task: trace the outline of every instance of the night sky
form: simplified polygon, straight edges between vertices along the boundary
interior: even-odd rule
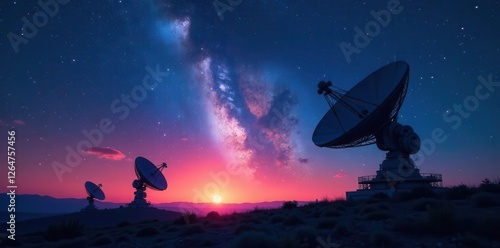
[[[346,191],[357,189],[357,176],[374,175],[385,154],[374,145],[359,148],[337,149],[321,148],[314,145],[311,138],[316,125],[328,108],[326,101],[316,92],[318,80],[331,80],[336,86],[348,90],[371,72],[392,61],[403,60],[410,64],[410,81],[407,96],[399,115],[399,122],[413,126],[425,145],[421,152],[413,157],[422,172],[443,174],[444,185],[476,184],[486,177],[500,178],[500,37],[500,1],[404,1],[306,1],[216,1],[219,15],[212,1],[62,1],[45,8],[33,1],[3,1],[0,5],[0,107],[1,151],[7,151],[7,130],[16,130],[17,193],[80,198],[86,197],[83,183],[88,180],[102,184],[108,201],[131,202],[133,195],[132,182],[135,178],[133,159],[142,155],[156,164],[166,162],[169,166],[164,170],[169,186],[165,192],[146,191],[152,203],[180,201],[211,201],[214,195],[220,195],[223,202],[251,202],[281,200],[311,200],[344,196]],[[434,129],[445,134],[445,140],[432,140]],[[358,29],[369,35],[369,40],[355,39]],[[6,185],[6,166],[1,166],[2,185]],[[376,20],[371,13],[391,13]]]

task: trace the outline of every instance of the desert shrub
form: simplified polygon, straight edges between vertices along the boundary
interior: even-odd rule
[[[107,236],[103,236],[101,237],[100,237],[95,240],[90,244],[93,246],[100,246],[112,244],[114,242]]]
[[[333,208],[329,208],[327,209],[322,212],[321,211],[320,217],[337,217],[341,215],[341,213],[337,210]]]
[[[389,233],[388,232],[380,231],[376,231],[372,233],[371,232],[369,239],[370,244],[371,244],[377,247],[389,247],[395,243],[394,237]]]
[[[455,232],[457,222],[454,215],[453,206],[450,204],[440,204],[436,206],[428,206],[428,218],[422,222],[420,227],[423,232],[429,232],[436,235],[447,235]]]
[[[491,193],[477,193],[471,197],[471,202],[473,207],[481,208],[490,207],[496,206],[499,205],[498,197],[495,195]]]
[[[231,246],[231,247],[240,248],[253,248],[257,247],[262,248],[275,248],[279,246],[279,242],[273,237],[260,232],[247,232],[243,234],[236,237]]]
[[[62,239],[71,239],[79,236],[82,235],[85,227],[81,224],[80,223],[78,219],[74,220],[70,220],[68,221],[62,220],[60,224],[58,224],[50,225],[42,235],[46,240],[50,241],[54,241]]]
[[[336,226],[337,222],[337,220],[333,218],[326,218],[319,220],[317,224],[317,228],[322,229],[332,229]]]
[[[296,229],[294,233],[295,240],[297,240],[302,246],[303,247],[315,247],[317,243],[316,238],[317,236],[314,229],[310,227],[301,227],[297,229]]]
[[[186,212],[180,216],[175,221],[174,219],[174,224],[181,225],[187,224],[191,224],[197,222],[197,217],[195,213],[190,212]]]
[[[305,221],[303,219],[296,215],[293,214],[285,218],[285,220],[283,222],[284,225],[300,225],[305,223]]]
[[[399,194],[398,199],[398,200],[402,201],[406,201],[415,199],[426,198],[436,198],[436,196],[432,189],[430,188],[418,187],[420,188],[415,188],[413,189],[409,192],[403,192]]]
[[[298,204],[298,202],[294,200],[292,201],[287,201],[283,202],[282,209],[290,209],[297,208]]]
[[[430,198],[424,198],[420,199],[417,199],[414,203],[412,207],[413,210],[416,211],[426,211],[429,205],[430,206],[435,206],[439,204],[440,203],[438,200]]]
[[[282,215],[280,214],[277,214],[273,215],[270,219],[270,223],[279,223],[284,222],[282,221],[286,218]]]
[[[159,232],[156,228],[152,227],[144,227],[136,233],[137,238],[138,237],[142,237],[153,236],[159,234]]]
[[[367,213],[363,215],[363,219],[368,220],[384,220],[392,217],[389,211],[385,210],[378,210],[376,211]]]
[[[447,191],[445,195],[446,199],[453,200],[461,200],[465,199],[474,193],[474,191],[470,188],[467,186],[463,184],[460,184],[462,185],[452,187]]]
[[[185,236],[189,236],[195,234],[204,233],[205,231],[201,225],[199,224],[195,224],[193,225],[189,225],[184,228],[181,232],[180,235]]]
[[[260,208],[257,206],[255,206],[253,210],[248,213],[263,213],[267,210],[266,209]]]
[[[207,218],[212,219],[218,219],[220,218],[220,214],[219,213],[215,211],[213,211],[209,212],[206,216]]]
[[[494,193],[500,193],[500,184],[497,180],[497,182],[492,182],[490,179],[486,178],[484,179],[483,179],[479,187],[479,190],[483,192]]]

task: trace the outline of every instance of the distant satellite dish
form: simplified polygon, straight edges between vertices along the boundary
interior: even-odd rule
[[[167,168],[167,164],[163,163],[158,166],[156,166],[151,162],[147,159],[139,156],[135,160],[135,164],[134,166],[137,179],[133,181],[132,185],[136,190],[134,200],[127,206],[132,207],[149,207],[150,204],[145,200],[147,195],[145,191],[147,187],[152,189],[161,191],[166,190],[168,186],[165,178],[162,172],[163,168]]]
[[[85,211],[88,210],[93,210],[97,209],[94,204],[94,199],[100,200],[104,200],[105,199],[105,195],[101,188],[103,186],[100,184],[96,185],[95,183],[88,181],[84,184],[87,194],[87,199],[89,203],[89,205],[83,209],[81,209]]]
[[[441,174],[420,174],[409,154],[418,153],[420,146],[420,138],[411,127],[397,122],[398,113],[406,96],[409,80],[409,65],[403,61],[397,61],[382,67],[369,75],[347,92],[333,85],[330,81],[326,82],[322,81],[318,83],[318,93],[324,96],[330,108],[319,122],[314,131],[312,139],[315,144],[320,147],[339,148],[356,147],[376,143],[380,150],[387,151],[386,158],[380,165],[377,175],[358,177],[359,190],[355,192],[348,192],[347,199],[363,196],[369,196],[378,192],[393,193],[395,189],[410,190],[417,187],[440,187],[442,180]]]
[[[145,183],[147,187],[157,190],[161,191],[167,189],[167,182],[165,178],[162,173],[162,169],[167,167],[166,163],[162,163],[158,168],[150,161],[143,157],[137,157],[135,161],[135,170],[137,177]]]

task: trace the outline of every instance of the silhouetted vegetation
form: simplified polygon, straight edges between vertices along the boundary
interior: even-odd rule
[[[465,199],[474,193],[474,191],[470,188],[467,186],[463,184],[460,184],[462,185],[451,187],[446,193],[445,198],[451,200],[461,200]]]
[[[479,190],[483,192],[494,193],[500,193],[500,180],[498,180],[498,179],[494,182],[487,178],[483,179],[479,187]]]
[[[196,223],[197,221],[197,217],[195,213],[189,212],[185,212],[187,213],[182,214],[178,219],[174,220],[174,224],[180,225]]]
[[[79,236],[82,235],[85,228],[84,225],[80,224],[80,221],[77,219],[73,220],[65,221],[67,220],[62,220],[60,224],[50,225],[43,234],[43,236],[46,240],[50,241],[54,241],[64,239],[71,239]]]
[[[209,212],[206,216],[207,218],[212,219],[218,219],[220,218],[220,214],[219,213],[215,211],[213,211]]]
[[[294,200],[292,201],[287,201],[283,202],[282,208],[285,209],[290,209],[297,208],[298,204],[298,202]]]

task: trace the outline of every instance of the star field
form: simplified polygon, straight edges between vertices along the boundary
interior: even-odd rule
[[[410,80],[407,96],[399,114],[399,122],[412,126],[426,145],[414,158],[422,172],[443,174],[445,185],[476,184],[486,177],[499,178],[500,74],[499,1],[392,1],[241,1],[233,6],[222,0],[228,9],[218,13],[213,1],[47,1],[58,5],[45,8],[35,2],[21,1],[4,1],[0,6],[0,46],[2,57],[0,64],[0,127],[5,139],[7,130],[16,129],[19,193],[49,195],[57,197],[85,197],[83,183],[88,180],[102,184],[110,201],[129,202],[133,196],[133,159],[142,155],[157,164],[165,161],[169,166],[164,172],[170,187],[164,192],[147,192],[150,202],[205,201],[196,192],[204,192],[206,199],[212,199],[213,183],[225,202],[241,202],[284,200],[312,200],[326,196],[333,198],[357,188],[357,176],[374,175],[385,154],[374,146],[335,150],[316,147],[311,139],[314,128],[328,108],[324,98],[316,93],[317,81],[328,80],[340,88],[348,90],[371,72],[392,61],[403,60],[410,64]],[[370,22],[381,23],[370,12],[391,11],[391,4],[397,4],[386,24],[366,29]],[[442,130],[447,140],[437,143],[431,134],[437,129]],[[369,38],[363,46],[358,46],[357,29]],[[358,50],[346,56],[341,48],[343,43]],[[217,183],[214,175],[229,175],[225,183]]]

